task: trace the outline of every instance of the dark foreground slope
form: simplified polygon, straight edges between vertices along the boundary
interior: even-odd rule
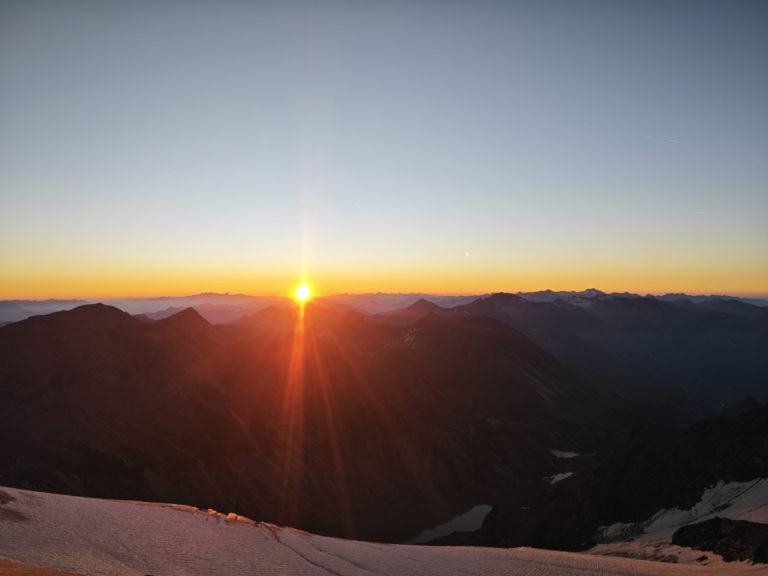
[[[443,318],[431,315],[405,327],[370,322],[360,315],[310,305],[302,317],[296,308],[270,308],[236,326],[212,326],[191,309],[157,322],[144,322],[106,305],[89,305],[67,312],[35,317],[0,329],[0,484],[92,496],[179,502],[241,513],[252,517],[327,533],[399,541],[480,503],[498,502],[503,492],[534,493],[542,478],[558,470],[550,448],[604,451],[626,424],[627,404],[610,384],[565,366],[514,329],[488,318]]]

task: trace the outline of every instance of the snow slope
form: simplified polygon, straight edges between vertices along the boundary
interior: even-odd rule
[[[277,574],[354,576],[363,575],[433,575],[528,574],[537,576],[634,575],[736,574],[766,574],[766,567],[736,564],[711,568],[521,548],[505,549],[388,545],[319,537],[299,531],[251,521],[233,514],[227,515],[185,507],[90,499],[2,488],[0,492],[0,558],[87,575],[141,576],[188,575],[264,575]]]

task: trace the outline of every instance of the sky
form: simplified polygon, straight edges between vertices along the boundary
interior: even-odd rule
[[[432,1],[215,1],[0,0],[0,298],[41,298],[181,295],[212,291],[263,295],[291,293],[304,277],[317,293],[394,292],[475,293],[598,288],[606,291],[768,294],[768,3],[757,1]]]

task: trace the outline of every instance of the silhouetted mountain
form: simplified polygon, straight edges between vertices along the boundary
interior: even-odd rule
[[[383,325],[353,312],[310,303],[301,316],[298,307],[267,308],[240,325],[210,325],[191,308],[159,321],[143,322],[115,308],[97,305],[30,319],[0,329],[0,393],[4,399],[0,428],[0,452],[0,484],[103,497],[171,501],[235,511],[255,517],[323,532],[393,540],[404,540],[477,504],[496,501],[511,484],[521,493],[530,492],[544,476],[558,471],[551,448],[598,450],[617,440],[631,411],[612,384],[565,366],[515,330],[490,318],[445,318],[431,314],[409,327]]]
[[[423,298],[421,298],[410,306],[405,309],[406,312],[421,316],[433,313],[439,313],[445,309],[432,302]]]
[[[210,330],[212,326],[195,308],[190,307],[155,322],[153,328],[157,329],[160,328],[164,330],[184,332],[188,333],[203,330]]]

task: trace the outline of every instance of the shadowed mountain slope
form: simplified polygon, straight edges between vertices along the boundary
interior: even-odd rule
[[[472,303],[436,312],[451,317],[484,316],[498,320],[518,330],[564,363],[628,382],[634,381],[634,396],[658,407],[659,416],[670,421],[689,423],[717,413],[747,395],[768,402],[768,354],[768,310],[739,301],[710,298],[698,301],[682,298],[670,301],[632,295],[607,295],[593,290],[563,299],[559,293],[541,294],[542,301],[532,301],[517,295],[501,293],[478,299]],[[406,310],[390,314],[406,325],[420,316]]]
[[[266,309],[238,326],[212,326],[191,309],[156,322],[144,322],[107,305],[88,305],[70,311],[29,319],[0,329],[0,392],[5,400],[0,417],[0,445],[0,481],[10,485],[94,496],[184,502],[198,506],[233,510],[259,518],[329,533],[393,540],[404,540],[481,502],[495,502],[510,485],[525,492],[555,470],[556,461],[548,449],[555,444],[594,450],[624,426],[621,415],[629,413],[619,391],[607,383],[561,364],[520,333],[490,318],[446,318],[430,315],[407,327],[382,325],[353,312],[308,304],[303,317],[295,307]]]

